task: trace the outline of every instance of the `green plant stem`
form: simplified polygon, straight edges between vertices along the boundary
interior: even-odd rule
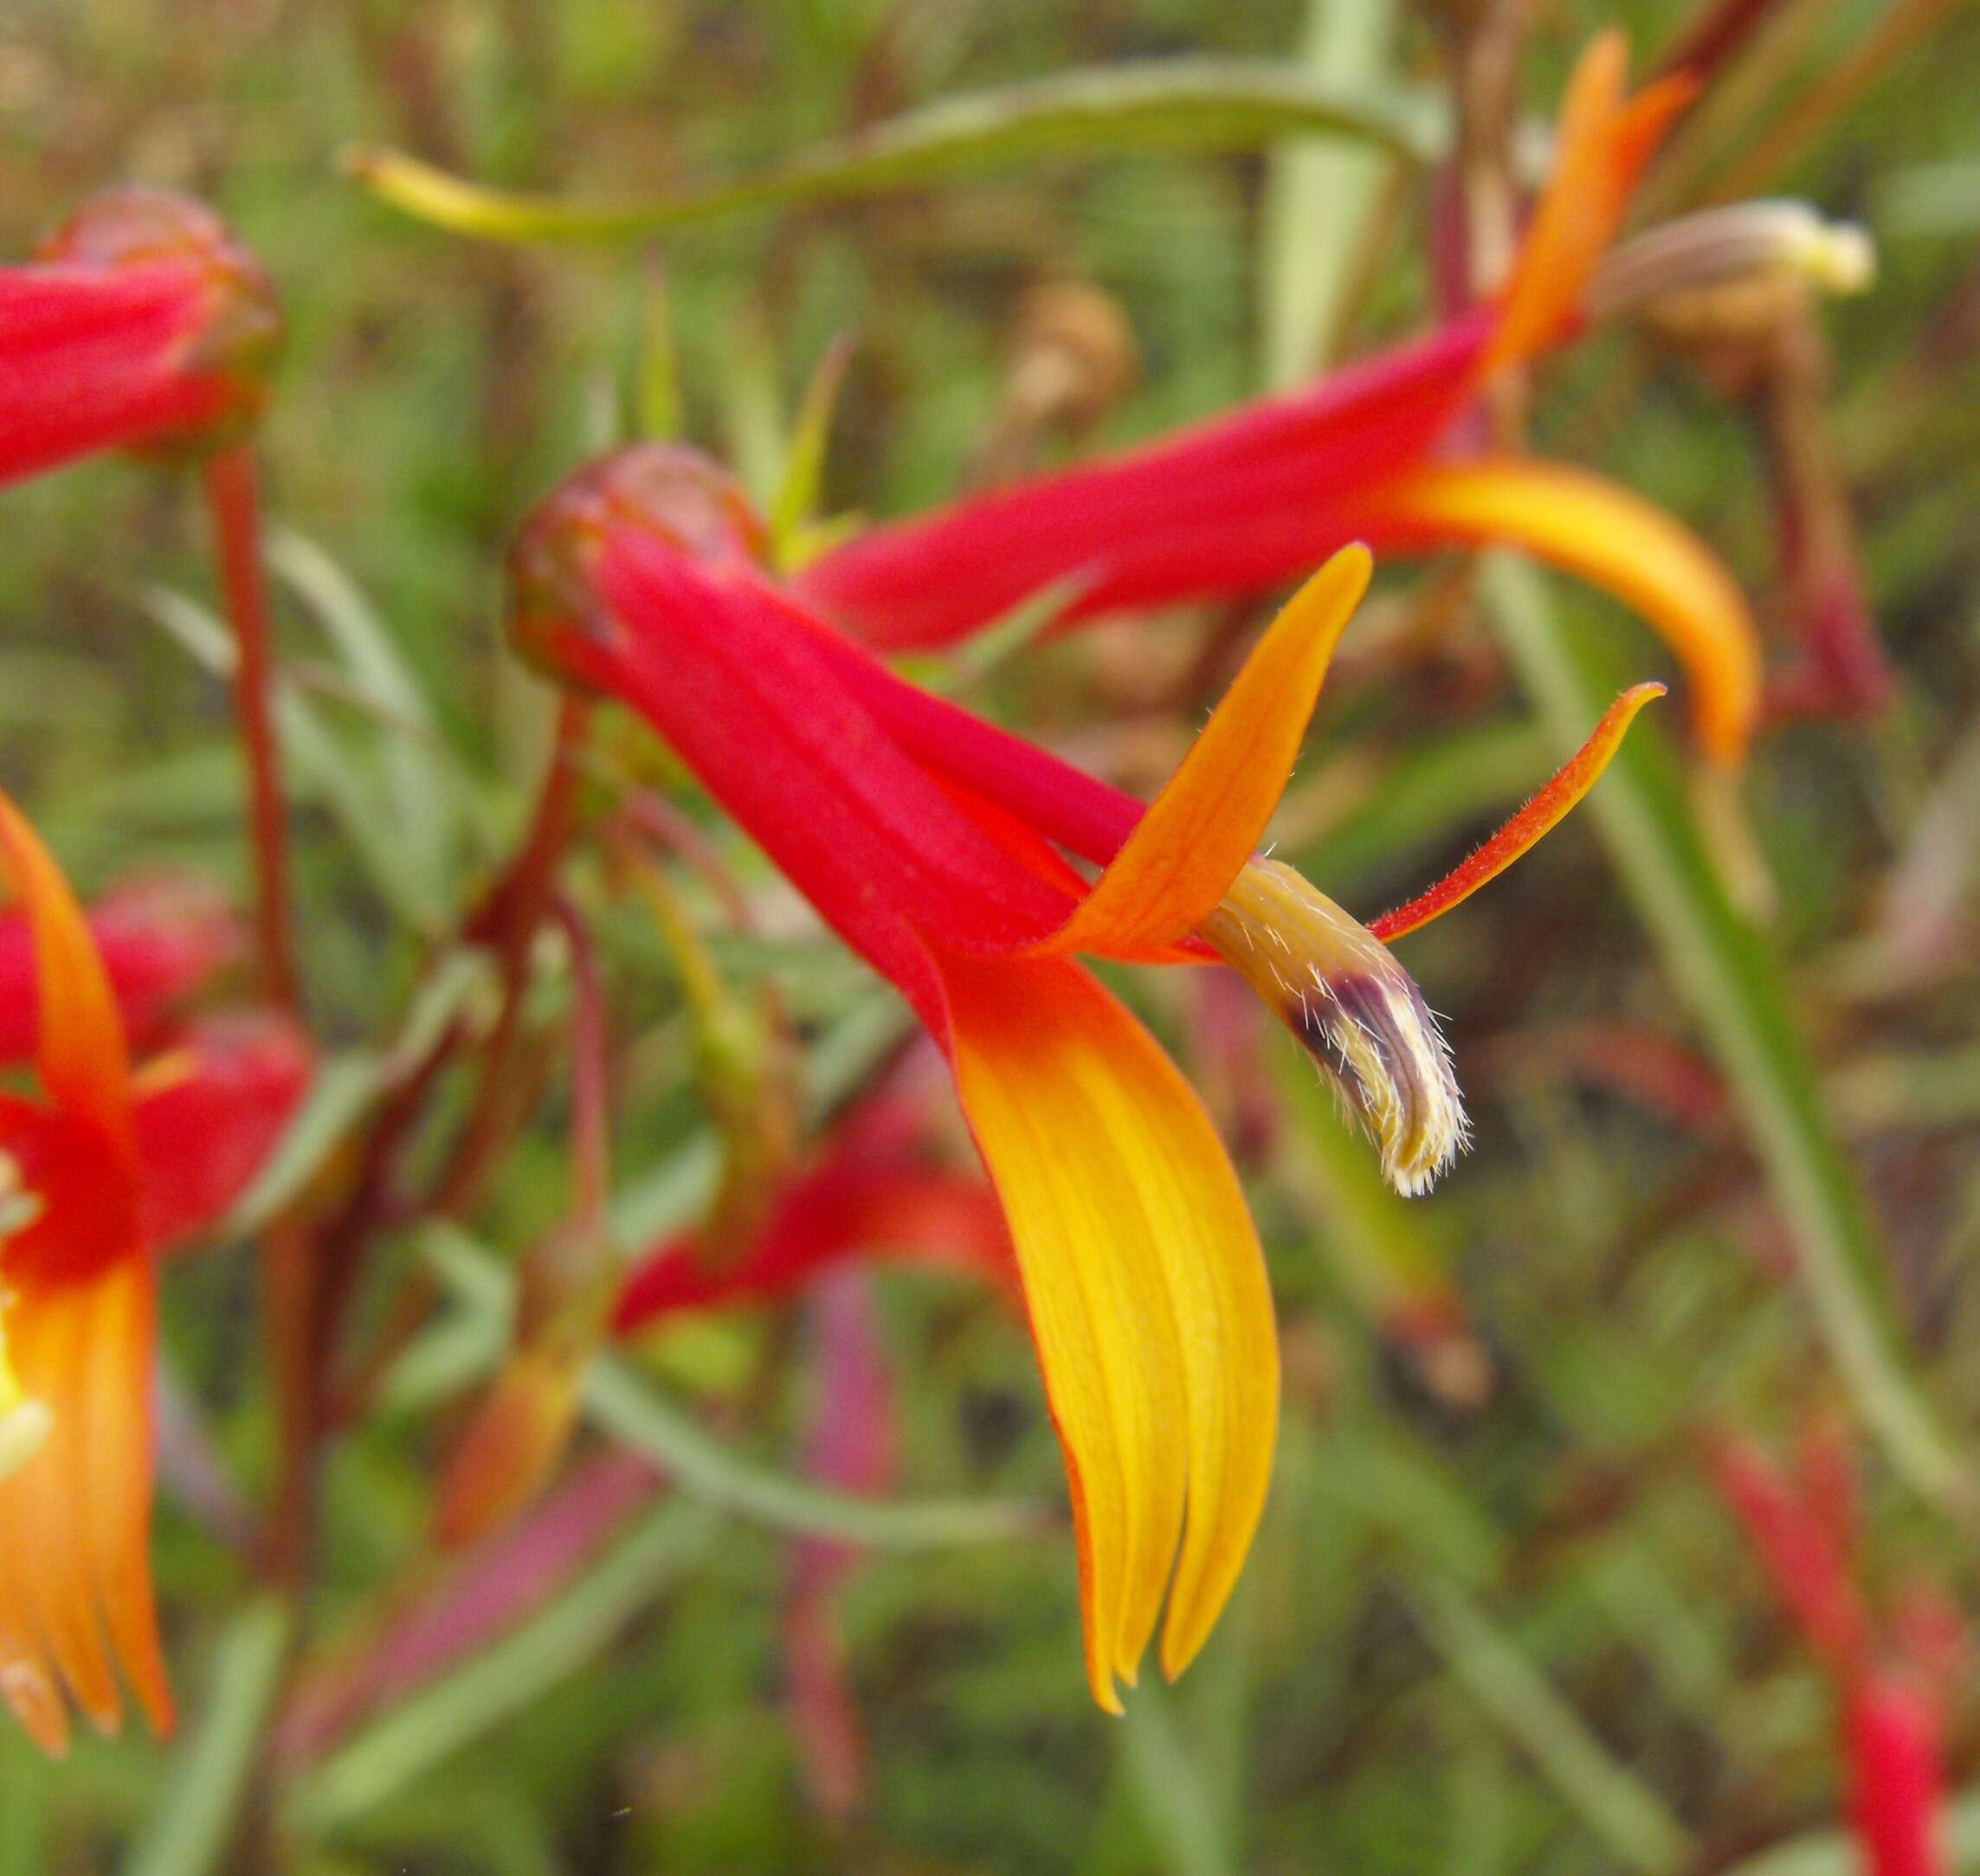
[[[1160,1863],[1175,1876],[1234,1876],[1239,1866],[1226,1840],[1224,1821],[1206,1778],[1206,1768],[1184,1734],[1174,1694],[1152,1684],[1135,1690],[1127,1699],[1120,1726],[1122,1755],[1130,1782]]]
[[[1650,1790],[1593,1738],[1574,1711],[1535,1669],[1520,1647],[1494,1627],[1470,1600],[1444,1577],[1422,1571],[1407,1585],[1413,1606],[1427,1633],[1456,1677],[1524,1750],[1621,1864],[1651,1876],[1664,1876],[1683,1866],[1691,1848],[1688,1834]]]
[[[1932,1503],[1965,1519],[1977,1510],[1970,1470],[1938,1424],[1912,1371],[1881,1244],[1861,1185],[1822,1111],[1811,1065],[1789,1013],[1779,960],[1731,902],[1700,835],[1667,745],[1652,725],[1639,725],[1586,804],[1680,993],[1690,1005],[1747,1123],[1775,1196],[1790,1228],[1816,1323],[1864,1420],[1901,1474]],[[1590,645],[1563,621],[1538,572],[1511,556],[1489,556],[1482,585],[1495,629],[1562,750],[1570,750],[1615,693]]]
[[[283,1680],[294,1622],[293,1604],[281,1596],[265,1593],[248,1602],[225,1632],[216,1651],[211,1693],[202,1724],[167,1779],[165,1803],[124,1864],[125,1876],[201,1876],[222,1867],[254,1784],[258,1757]]]

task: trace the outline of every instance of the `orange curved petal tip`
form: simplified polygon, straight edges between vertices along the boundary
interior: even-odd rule
[[[1558,340],[1575,318],[1595,267],[1619,229],[1641,174],[1674,120],[1696,93],[1693,81],[1680,74],[1661,80],[1631,100],[1626,96],[1627,44],[1621,31],[1611,29],[1593,39],[1578,61],[1563,100],[1554,169],[1528,225],[1510,279],[1500,297],[1500,317],[1483,366],[1488,371],[1524,361]]]
[[[1739,588],[1720,558],[1691,530],[1657,506],[1600,476],[1572,466],[1518,456],[1494,456],[1422,467],[1405,473],[1353,503],[1353,521],[1379,545],[1511,545],[1593,584],[1637,612],[1664,639],[1684,672],[1698,740],[1707,757],[1722,768],[1737,768],[1745,759],[1760,714],[1763,669],[1758,628]]]
[[[131,1138],[127,1058],[122,1023],[106,972],[81,908],[56,864],[26,818],[3,793],[0,793],[0,867],[29,919],[40,1001],[35,1060],[44,1089],[55,1106],[94,1122],[115,1141],[126,1142]]]
[[[1632,687],[1609,708],[1585,744],[1538,793],[1467,860],[1409,903],[1369,922],[1368,930],[1385,943],[1416,931],[1454,907],[1514,863],[1564,818],[1594,785],[1620,746],[1630,724],[1645,704],[1667,693],[1666,685],[1652,680]]]

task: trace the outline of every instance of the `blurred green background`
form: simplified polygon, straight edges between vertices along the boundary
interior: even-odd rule
[[[604,1543],[473,1657],[278,1756],[247,1867],[320,1872],[1519,1872],[1849,1869],[1828,1696],[1714,1494],[1707,1428],[1771,1436],[1815,1406],[1849,1410],[1793,1274],[1796,1233],[1708,1017],[1588,816],[1409,955],[1448,1019],[1479,1138],[1433,1199],[1390,1202],[1275,1035],[1248,1037],[1239,1083],[1221,1085],[1186,987],[1122,982],[1209,1091],[1231,1136],[1261,1103],[1274,1122],[1245,1170],[1273,1260],[1288,1399],[1271,1511],[1235,1607],[1179,1688],[1092,1711],[1080,1673],[1072,1550],[1050,1536],[879,1548],[847,1576],[838,1608],[866,1737],[863,1789],[822,1803],[787,1709],[779,1612],[790,1545],[762,1523],[664,1493],[613,1522]],[[541,757],[548,699],[498,642],[499,556],[539,493],[678,390],[683,430],[768,497],[803,387],[833,340],[855,346],[823,473],[826,511],[901,513],[954,493],[992,435],[1027,294],[1043,281],[1097,289],[1131,332],[1138,370],[1077,434],[1036,440],[1043,461],[1133,440],[1431,321],[1422,179],[1367,151],[1112,153],[1099,148],[871,200],[739,216],[635,248],[498,248],[423,229],[339,173],[353,141],[516,187],[655,191],[773,162],[820,139],[951,93],[1130,59],[1187,53],[1301,61],[1349,88],[1442,95],[1447,29],[1394,0],[668,4],[667,0],[12,0],[0,18],[0,236],[10,257],[90,190],[126,178],[216,203],[280,282],[291,335],[264,440],[285,660],[319,736],[295,770],[313,1008],[344,1049],[387,1033],[448,918],[514,838]],[[1787,999],[1900,1312],[1904,1353],[1970,1468],[1980,1444],[1980,1012],[1971,962],[1980,855],[1980,15],[1970,6],[1782,0],[1729,76],[1716,131],[1672,164],[1661,210],[1684,206],[1759,160],[1740,192],[1793,193],[1876,236],[1875,289],[1822,310],[1824,433],[1899,681],[1880,720],[1796,723],[1770,736],[1729,831],[1652,777],[1767,932],[1757,969]],[[87,889],[162,860],[243,883],[225,691],[186,647],[211,592],[190,482],[113,460],[8,491],[0,510],[0,774]],[[1385,630],[1352,642],[1287,806],[1287,852],[1366,916],[1462,856],[1558,753],[1449,567],[1384,575]],[[451,1577],[427,1553],[435,1459],[502,1338],[486,1276],[559,1217],[563,1119],[554,1099],[519,1145],[471,1241],[388,1245],[377,1309],[395,1275],[436,1258],[460,1282],[331,1471],[306,1673]],[[1741,401],[1643,334],[1608,333],[1549,370],[1535,407],[1542,447],[1600,467],[1693,523],[1780,624],[1774,500],[1760,428]],[[1054,1502],[1063,1488],[1028,1343],[1002,1304],[952,1279],[886,1273],[876,1293],[895,1376],[904,1498]],[[1009,661],[972,702],[1145,787],[1199,719],[1188,686],[1257,613],[1111,628]],[[624,1235],[639,1245],[690,1214],[706,1179],[676,970],[629,911],[601,926],[621,1047],[616,1147]],[[159,1822],[194,1776],[183,1748],[91,1742],[48,1770],[0,1733],[0,1873],[194,1867]],[[802,1323],[739,1314],[673,1330],[635,1358],[672,1412],[693,1407],[720,1434],[719,1462],[794,1473],[812,1388]],[[178,1268],[168,1293],[169,1362],[202,1438],[251,1492],[266,1478],[250,1265],[241,1247]],[[169,1492],[160,1510],[160,1587],[177,1686],[195,1737],[248,1595],[248,1572],[209,1517]],[[892,1036],[890,1006],[816,933],[786,922],[758,944],[716,936],[738,983],[766,976],[858,1076]],[[1971,1606],[1976,1531],[1866,1458],[1874,1577],[1935,1576]],[[1520,68],[1525,108],[1550,117],[1569,62],[1598,25],[1629,29],[1640,69],[1691,16],[1677,0],[1535,9]],[[1558,582],[1536,599],[1624,682],[1665,654],[1621,611]],[[1456,1299],[1455,1367],[1397,1333],[1423,1286]],[[1891,29],[1890,55],[1770,154],[1769,135]],[[1956,1784],[1980,1774],[1980,1709],[1950,1716]]]

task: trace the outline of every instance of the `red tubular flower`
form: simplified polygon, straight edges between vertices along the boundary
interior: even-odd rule
[[[1091,1687],[1102,1706],[1118,1711],[1117,1679],[1132,1680],[1167,1593],[1160,1660],[1177,1673],[1202,1646],[1235,1578],[1263,1504],[1276,1418],[1277,1351],[1261,1254],[1234,1173],[1194,1092],[1127,1010],[1072,958],[1077,951],[1146,963],[1230,962],[1293,1027],[1375,1134],[1393,1183],[1420,1191],[1462,1144],[1464,1119],[1446,1054],[1415,985],[1380,941],[1292,872],[1253,853],[1292,766],[1332,651],[1370,577],[1366,552],[1346,550],[1307,583],[1266,634],[1168,787],[1145,806],[901,680],[768,582],[755,565],[764,533],[731,481],[689,452],[644,446],[604,460],[550,498],[512,551],[513,632],[522,647],[564,679],[621,698],[647,719],[848,944],[900,990],[942,1048],[1006,1218],[1072,1487]],[[1091,885],[1060,856],[1060,846],[1105,866]],[[1593,761],[1556,784],[1570,796],[1594,780]]]
[[[1850,1777],[1849,1814],[1871,1876],[1943,1876],[1950,1869],[1939,1829],[1944,1789],[1942,1741],[1948,1698],[1959,1676],[1964,1645],[1955,1614],[1936,1596],[1919,1595],[1897,1621],[1880,1632],[1852,1576],[1859,1538],[1848,1461],[1832,1432],[1811,1425],[1790,1475],[1743,1439],[1721,1441],[1714,1456],[1720,1490],[1745,1528],[1784,1606],[1835,1686],[1841,1742]]]
[[[242,951],[242,931],[222,897],[203,880],[185,875],[161,875],[130,882],[106,894],[88,914],[91,936],[110,980],[130,1043],[141,1049],[160,1040],[175,1008]],[[34,1055],[38,1026],[38,990],[31,922],[24,912],[0,912],[0,1062],[26,1061]]]
[[[93,199],[45,244],[36,264],[0,270],[0,484],[30,475],[100,450],[127,447],[210,450],[230,442],[257,412],[281,325],[268,278],[203,206],[176,196],[132,189]]]
[[[147,1546],[152,1478],[152,1380],[155,1353],[155,1277],[144,1241],[140,1163],[124,1035],[107,980],[80,910],[48,855],[11,804],[0,796],[0,863],[32,922],[42,996],[36,1063],[43,1100],[0,1099],[0,1252],[5,1286],[0,1334],[0,1693],[46,1751],[61,1752],[68,1737],[63,1686],[100,1731],[116,1731],[122,1714],[114,1664],[119,1663],[158,1731],[169,1731],[172,1715],[151,1591]]]
[[[802,595],[869,642],[892,650],[951,642],[1062,581],[1073,584],[1066,620],[1267,589],[1293,580],[1351,540],[1405,552],[1500,541],[1520,546],[1597,584],[1641,612],[1667,639],[1693,687],[1701,742],[1718,761],[1736,763],[1750,738],[1760,697],[1757,635],[1740,592],[1719,560],[1686,528],[1642,500],[1587,472],[1508,455],[1444,463],[1433,456],[1492,373],[1559,342],[1578,326],[1581,299],[1644,165],[1690,87],[1670,80],[1625,98],[1623,41],[1613,33],[1596,40],[1578,66],[1564,108],[1556,169],[1505,291],[1428,338],[1351,366],[1302,391],[1266,400],[1116,457],[980,494],[919,519],[879,526],[822,555],[797,577]]]

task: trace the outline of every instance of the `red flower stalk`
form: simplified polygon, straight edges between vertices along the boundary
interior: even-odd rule
[[[0,867],[29,918],[37,976],[35,1062],[42,1099],[0,1095],[0,1693],[46,1751],[64,1751],[70,1730],[63,1688],[101,1731],[115,1731],[122,1719],[118,1665],[158,1732],[169,1731],[172,1715],[152,1596],[147,1548],[152,1481],[157,1244],[195,1234],[237,1195],[258,1152],[301,1091],[300,1042],[264,1031],[221,1045],[213,1032],[197,1032],[181,1052],[133,1077],[111,983],[81,912],[52,860],[10,803],[0,796]]]
[[[194,876],[174,874],[135,880],[104,895],[88,915],[91,935],[106,971],[131,1044],[143,1048],[160,1041],[177,1007],[242,952],[243,934],[224,900],[207,882]],[[39,998],[31,923],[24,912],[0,912],[0,1062],[26,1061],[33,1056],[38,1028]]]
[[[1427,338],[1351,366],[1302,391],[1263,400],[1135,450],[972,497],[923,518],[876,527],[825,553],[797,577],[801,594],[871,644],[894,649],[946,644],[1062,582],[1074,588],[1062,623],[1125,610],[1267,590],[1293,581],[1351,540],[1403,552],[1500,542],[1521,546],[1611,591],[1662,631],[1692,682],[1701,741],[1715,760],[1737,762],[1751,734],[1759,700],[1758,636],[1739,590],[1716,557],[1677,521],[1628,492],[1577,468],[1506,455],[1441,461],[1436,454],[1493,374],[1563,340],[1578,327],[1583,296],[1641,171],[1690,87],[1669,79],[1626,100],[1623,41],[1613,33],[1590,45],[1564,105],[1556,169],[1505,290]]]
[[[1916,1591],[1897,1621],[1881,1633],[1853,1576],[1861,1539],[1848,1460],[1832,1429],[1810,1423],[1791,1473],[1777,1466],[1750,1442],[1731,1436],[1719,1442],[1714,1458],[1719,1488],[1747,1532],[1783,1605],[1835,1686],[1841,1742],[1850,1779],[1849,1813],[1871,1876],[1945,1876],[1950,1868],[1940,1834],[1945,1781],[1940,1746],[1948,1701],[1964,1662],[1964,1646],[1957,1614],[1936,1593]]]
[[[225,447],[251,423],[260,409],[281,324],[268,277],[205,207],[177,196],[132,189],[98,196],[44,243],[36,263],[0,271],[0,483],[21,479],[104,449],[133,447],[203,454]]]
[[[944,1050],[1008,1223],[1072,1487],[1092,1692],[1117,1711],[1117,1679],[1132,1679],[1167,1594],[1161,1660],[1177,1673],[1203,1644],[1235,1578],[1263,1503],[1276,1417],[1277,1353],[1261,1256],[1235,1175],[1195,1094],[1139,1023],[1073,958],[1078,951],[1152,964],[1226,959],[1281,1014],[1366,1121],[1395,1184],[1420,1191],[1462,1144],[1464,1119],[1448,1060],[1416,986],[1380,941],[1287,868],[1254,855],[1299,747],[1330,656],[1370,576],[1366,553],[1345,551],[1308,582],[1264,635],[1170,785],[1148,807],[905,682],[770,583],[757,566],[764,533],[731,481],[690,452],[648,446],[619,453],[577,476],[539,508],[512,550],[512,630],[519,646],[565,680],[620,698],[644,716],[848,944],[900,990]],[[1105,867],[1091,885],[1060,856],[1060,846]],[[1594,780],[1593,762],[1554,785],[1564,801]],[[1627,718],[1655,687],[1618,706]]]

